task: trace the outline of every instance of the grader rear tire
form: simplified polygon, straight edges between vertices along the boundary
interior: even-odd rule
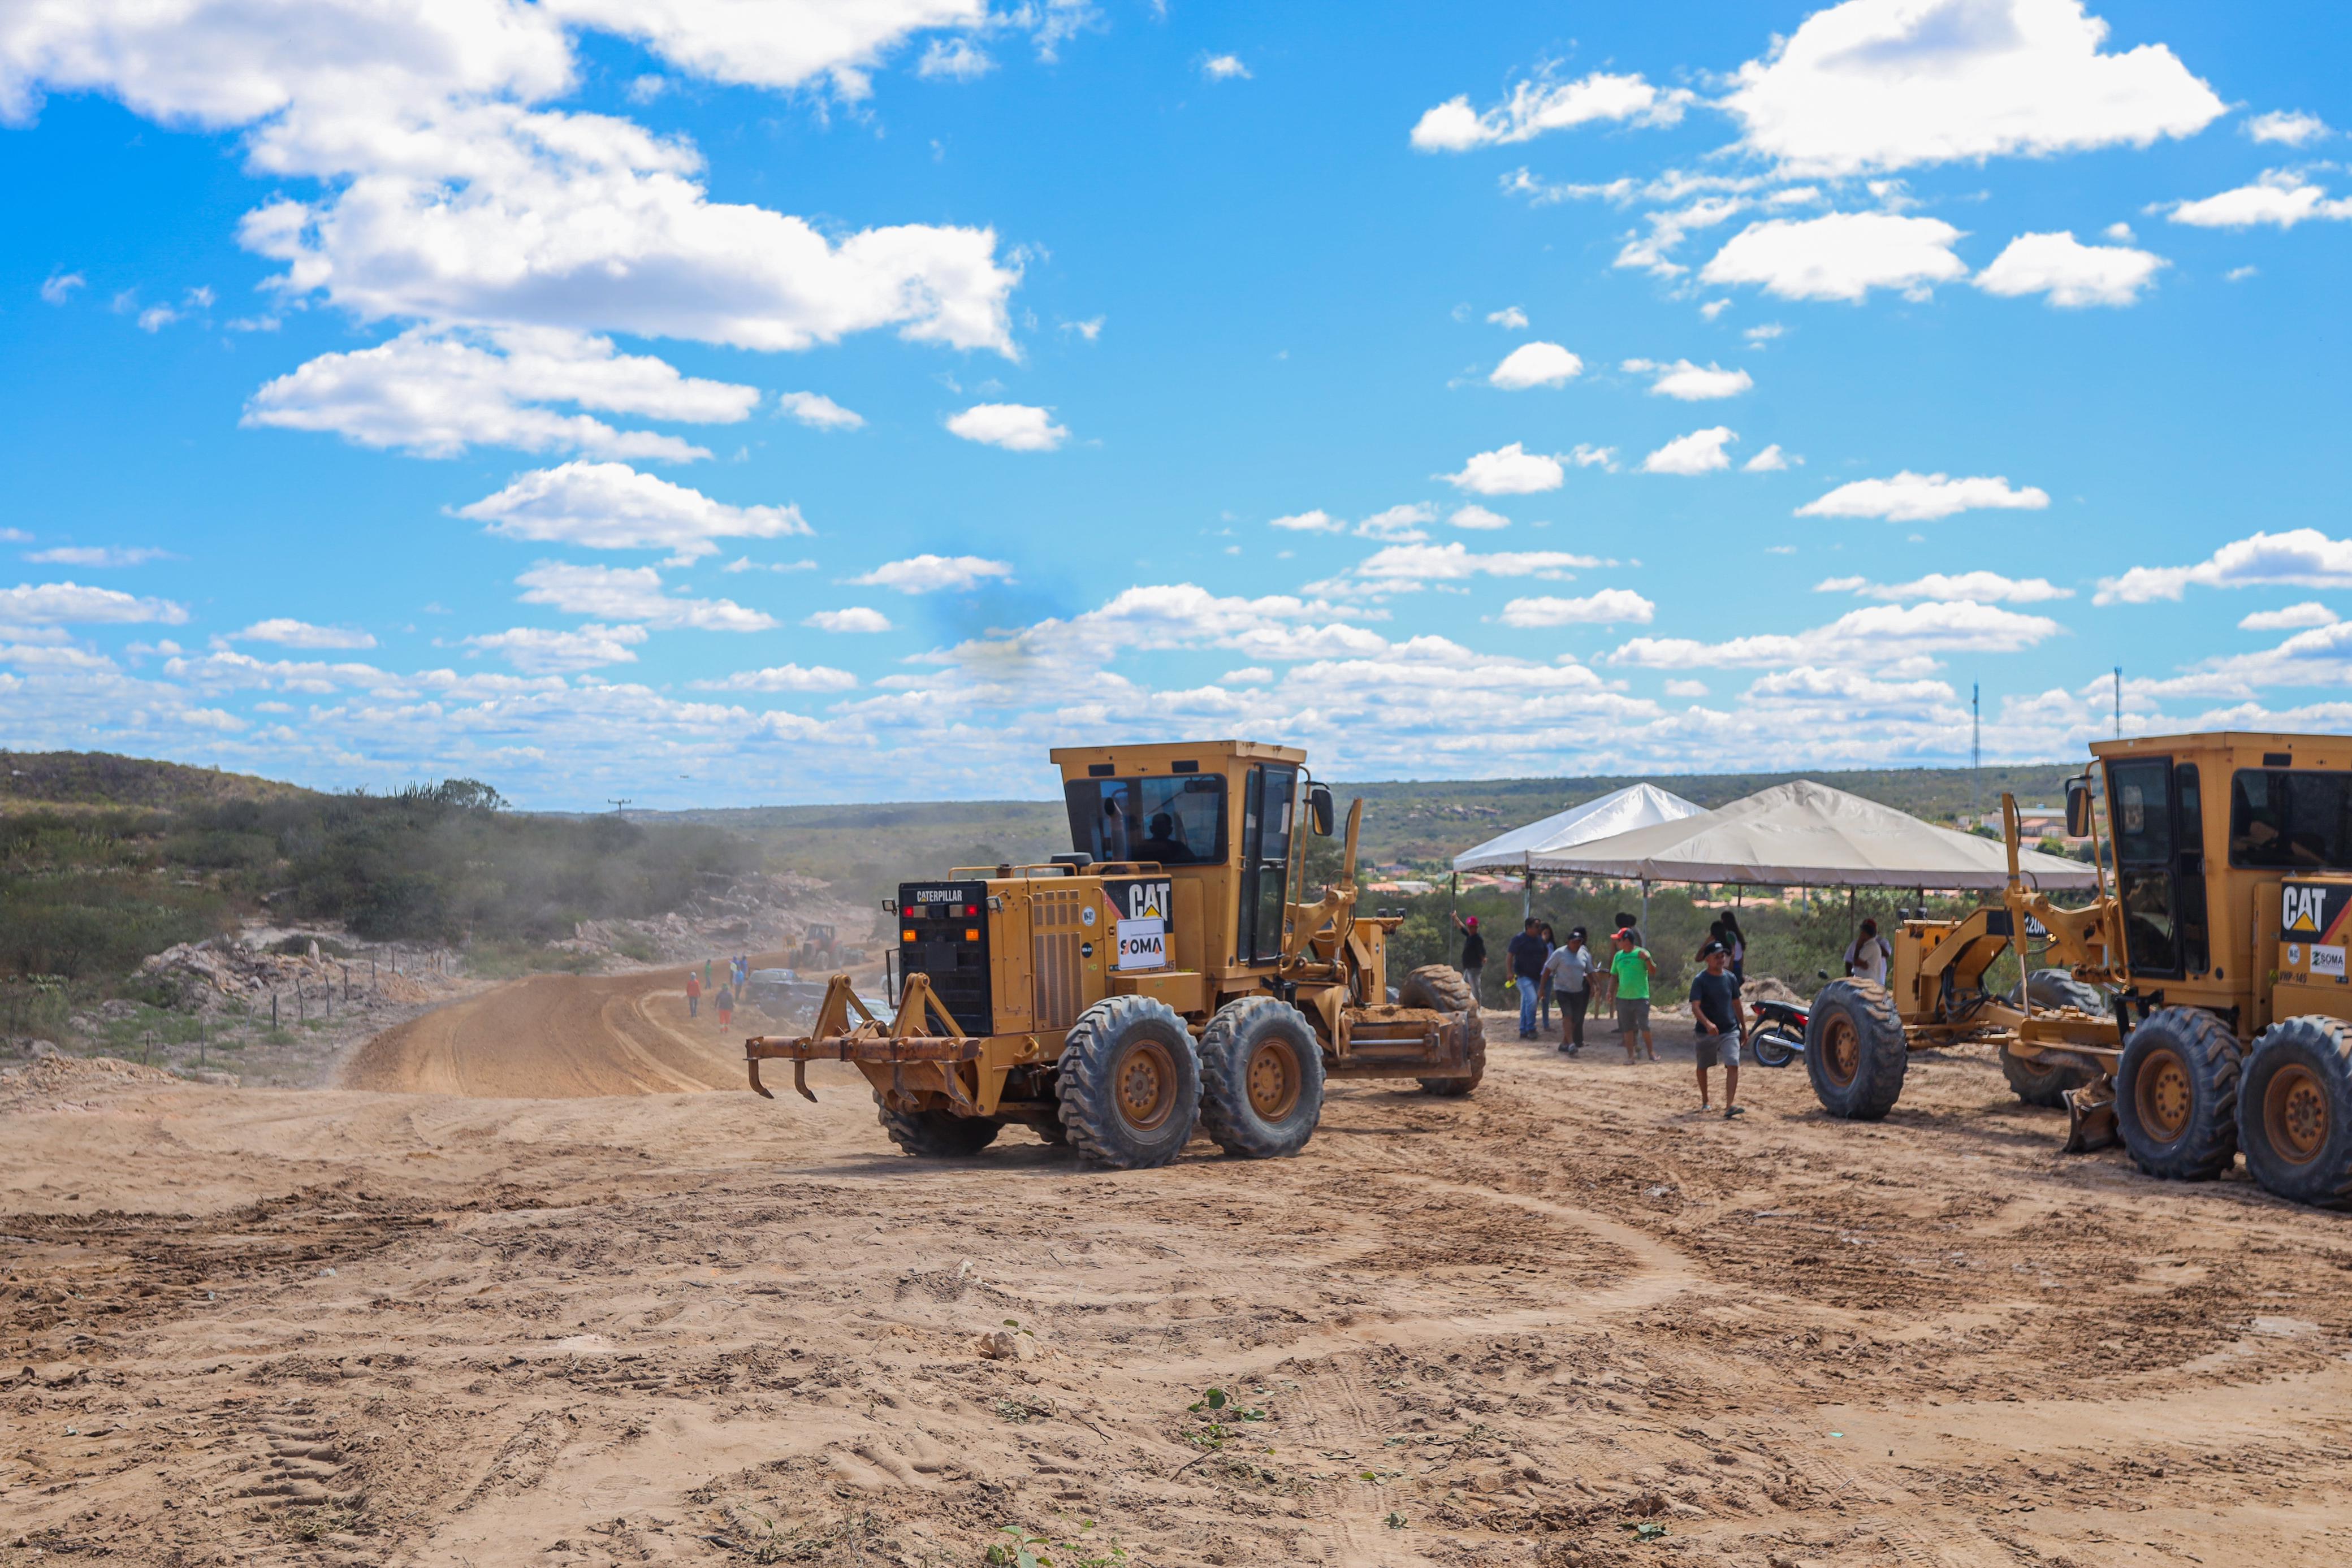
[[[965,1117],[948,1112],[932,1110],[911,1112],[893,1111],[876,1094],[878,1120],[892,1141],[909,1155],[931,1158],[954,1158],[973,1156],[994,1141],[1003,1124],[995,1118]]]
[[[1465,1015],[1462,1027],[1467,1030],[1467,1075],[1454,1077],[1423,1078],[1418,1081],[1424,1092],[1442,1097],[1464,1097],[1475,1091],[1482,1080],[1486,1062],[1486,1045],[1476,996],[1457,970],[1443,965],[1427,965],[1410,971],[1399,991],[1398,1006]]]
[[[2173,1007],[2156,1010],[2129,1033],[2116,1068],[2115,1108],[2120,1136],[2128,1153],[2145,1173],[2161,1179],[2212,1180],[2231,1166],[2237,1151],[2242,1048],[2229,1029],[2211,1013],[2195,1008]]]
[[[1198,1044],[1202,1086],[1201,1128],[1229,1155],[1262,1159],[1295,1155],[1307,1145],[1319,1120],[1326,1073],[1321,1048],[1305,1014],[1271,995],[1238,998],[1216,1011]]]
[[[2307,1016],[2281,1020],[2255,1040],[2244,1069],[2237,1112],[2239,1143],[2251,1174],[2266,1191],[2296,1202],[2334,1208],[2352,1207],[2352,1026],[2333,1018]]]
[[[1847,978],[1831,981],[1816,998],[1810,1011],[1805,1052],[1808,1072],[1819,1103],[1834,1116],[1872,1122],[1885,1118],[1897,1102],[1907,1069],[1908,1049],[1900,1016],[1887,990],[1868,981]]]
[[[1180,1014],[1154,998],[1130,995],[1105,998],[1086,1009],[1068,1031],[1060,1061],[1056,1089],[1060,1116],[1069,1145],[1088,1161],[1119,1169],[1150,1168],[1173,1162],[1192,1136],[1200,1113],[1201,1076],[1195,1044]]]
[[[2004,1047],[2000,1054],[2000,1065],[2004,1077],[2021,1103],[2045,1108],[2066,1109],[2065,1092],[2088,1082],[2090,1079],[2079,1067],[2021,1058]]]

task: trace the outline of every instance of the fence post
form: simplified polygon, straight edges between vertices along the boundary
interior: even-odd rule
[[[274,1033],[280,1029],[279,1015],[279,994],[273,989],[271,993],[271,1027]]]

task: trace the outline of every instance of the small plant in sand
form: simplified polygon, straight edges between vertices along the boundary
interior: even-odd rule
[[[1013,1568],[1117,1568],[1128,1561],[1128,1554],[1115,1541],[1089,1535],[1097,1527],[1091,1520],[1080,1521],[1077,1540],[1056,1540],[1013,1526],[999,1527],[999,1532],[1010,1539],[989,1546],[984,1561],[989,1564]]]

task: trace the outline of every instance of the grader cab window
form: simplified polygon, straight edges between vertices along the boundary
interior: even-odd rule
[[[1225,783],[1222,776],[1200,775],[1160,779],[1091,779],[1069,782],[1065,789],[1075,849],[1107,862],[1155,862],[1168,866],[1222,863],[1226,856]]]
[[[2241,769],[2232,778],[2230,852],[2232,866],[2288,871],[2352,870],[2352,773]]]
[[[2174,766],[2166,758],[2149,758],[2108,764],[2107,776],[2119,888],[2125,921],[2128,963],[2135,977],[2176,977],[2205,972],[2210,967],[2204,876],[2200,782],[2195,765]]]

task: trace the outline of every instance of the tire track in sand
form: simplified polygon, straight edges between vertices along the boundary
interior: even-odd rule
[[[678,969],[608,977],[538,975],[436,1009],[366,1040],[338,1074],[340,1086],[371,1091],[499,1098],[561,1098],[707,1092],[741,1088],[740,1027],[722,1039],[709,1019],[687,1019]]]

